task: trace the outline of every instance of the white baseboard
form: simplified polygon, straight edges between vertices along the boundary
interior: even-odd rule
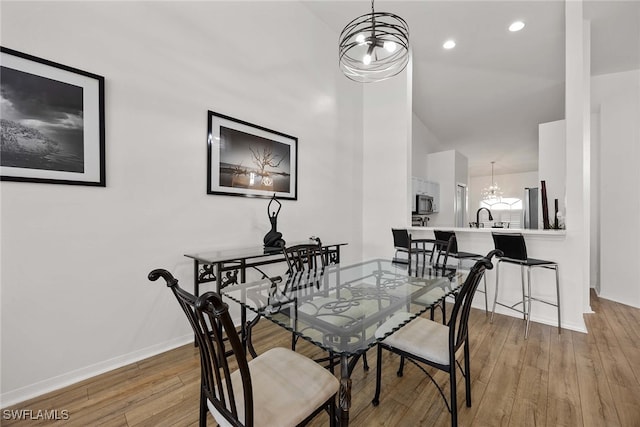
[[[120,356],[95,364],[66,373],[58,376],[10,391],[4,392],[0,395],[0,407],[5,408],[67,386],[74,384],[78,382],[127,365],[187,344],[193,341],[193,333],[177,338]]]
[[[584,321],[580,323],[571,322],[564,319],[562,321],[562,328],[579,332],[587,333],[587,329]],[[531,322],[535,322],[557,327],[557,317],[551,318],[539,317],[534,314],[531,317]],[[497,305],[496,309],[496,313],[518,318],[522,319],[522,314],[516,312]],[[477,298],[480,298],[476,295],[476,300],[475,298],[471,306],[484,311],[485,307],[484,304],[484,300],[480,301]],[[491,311],[491,302],[489,306],[489,311]]]
[[[615,296],[608,295],[606,292],[598,292],[598,297],[604,299],[628,306],[636,308],[640,308],[640,301],[635,301],[623,300]]]

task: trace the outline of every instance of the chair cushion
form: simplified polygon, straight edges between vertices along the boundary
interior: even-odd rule
[[[433,304],[437,301],[444,297],[446,293],[444,289],[440,287],[437,287],[433,289],[418,297],[414,302],[423,305],[428,306]]]
[[[402,325],[406,324],[414,316],[407,312],[398,312],[392,316],[380,326],[377,329],[374,336],[378,339],[382,339],[391,332],[397,329]]]
[[[442,287],[437,286],[416,298],[413,302],[425,306],[430,306],[445,296],[446,292]],[[405,297],[411,295],[416,291],[420,290],[421,286],[413,285],[409,283],[406,283],[387,290],[388,294],[397,297]]]
[[[269,350],[249,362],[253,390],[254,410],[254,426],[294,426],[300,423],[338,391],[340,382],[329,372],[318,364],[306,357],[285,348],[278,347]],[[236,399],[239,420],[244,423],[244,404],[242,384],[239,371],[235,371],[231,376],[234,394]],[[219,425],[223,427],[230,426],[229,422],[216,410],[208,400],[208,408]]]
[[[445,366],[449,366],[449,328],[445,325],[420,317],[417,317],[394,333],[383,340],[384,344],[397,349],[414,355],[420,358],[434,362]],[[376,337],[381,337],[395,326],[396,327],[410,316],[408,313],[398,313],[392,317],[380,327],[376,333]]]

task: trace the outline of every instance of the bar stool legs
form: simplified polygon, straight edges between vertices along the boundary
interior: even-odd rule
[[[527,321],[525,333],[525,339],[528,338],[530,320],[531,310],[531,301],[533,300],[547,304],[553,306],[557,308],[558,326],[558,334],[561,334],[562,330],[561,325],[561,314],[560,297],[559,274],[559,268],[557,264],[551,264],[547,265],[542,265],[538,267],[555,270],[556,282],[556,304],[547,301],[532,297],[531,288],[531,270],[532,266],[528,266],[527,276],[528,284],[528,297],[527,315],[526,313]]]
[[[486,275],[483,275],[484,296],[485,304],[485,316],[488,316],[488,301],[487,290],[486,279]]]
[[[528,318],[527,312],[528,314],[530,311],[530,301],[528,301],[529,305],[529,310],[527,310],[526,300],[527,294],[525,290],[525,276],[524,265],[521,265],[521,275],[522,293],[523,315],[523,319],[526,323]],[[526,336],[526,326],[525,324],[525,338]],[[528,295],[530,295],[530,288],[529,291]],[[530,270],[527,271],[530,273]],[[530,280],[530,276],[528,276],[529,278]],[[530,285],[530,281],[529,279],[529,283]]]
[[[484,293],[485,309],[485,316],[489,315],[488,309],[488,305],[487,286],[486,275],[483,275],[483,291],[478,288],[476,292],[480,292]],[[462,258],[458,258],[458,262],[457,267],[458,269],[462,268]],[[476,261],[480,258],[465,258],[467,259],[471,259],[475,261]]]
[[[526,289],[525,286],[525,265],[521,264],[522,301],[509,306],[498,302],[499,280],[500,265],[503,260],[498,260],[496,264],[496,281],[493,306],[490,321],[492,324],[494,318],[496,306],[499,305],[522,313],[525,324],[525,339],[528,338],[530,327],[530,321],[532,305],[532,301],[538,301],[553,306],[557,308],[558,326],[558,334],[561,334],[561,307],[559,279],[559,268],[557,264],[536,265],[536,267],[555,270],[556,288],[556,303],[554,303],[536,298],[532,296],[531,272],[532,266],[528,264],[526,275]],[[518,304],[522,304],[522,310],[515,308]]]
[[[525,339],[529,338],[528,337],[530,321],[531,309],[531,267],[527,267],[527,295],[528,301],[526,313]],[[524,282],[523,285],[524,287]]]
[[[496,280],[494,290],[494,298],[491,316],[490,319],[490,323],[493,323],[497,302],[497,298],[499,287],[499,274],[501,261],[499,258],[496,263],[496,269],[495,267],[496,275]],[[523,298],[524,300],[524,296],[523,294]],[[486,290],[486,285],[485,288]],[[524,293],[524,288],[523,291]]]
[[[558,322],[558,332],[560,335],[561,331],[561,311],[560,306],[561,308],[560,297],[559,276],[559,267],[557,264],[555,269],[556,275],[556,282],[557,300]]]
[[[498,259],[496,263],[495,271],[496,279],[494,289],[494,299],[492,307],[492,312],[490,318],[490,323],[493,323],[495,312],[497,302],[497,298],[499,287],[499,274],[500,260]]]

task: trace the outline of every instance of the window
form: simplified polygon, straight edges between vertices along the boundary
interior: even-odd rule
[[[523,213],[523,204],[521,199],[517,198],[502,197],[502,198],[494,200],[485,200],[480,202],[480,208],[487,208],[492,211],[493,218],[493,222],[483,222],[485,227],[489,227],[493,226],[493,223],[505,222],[505,227],[514,228],[521,228],[521,220]]]

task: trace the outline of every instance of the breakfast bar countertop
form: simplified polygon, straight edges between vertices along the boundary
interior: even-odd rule
[[[564,229],[559,230],[551,229],[547,230],[543,229],[528,229],[506,228],[493,228],[489,227],[481,228],[441,226],[431,226],[427,227],[421,226],[412,226],[406,228],[410,231],[421,231],[444,230],[449,230],[454,231],[457,233],[485,233],[489,232],[508,233],[520,233],[524,235],[546,236],[553,237],[562,237],[566,236],[566,230]]]
[[[586,327],[583,314],[591,311],[588,298],[589,282],[584,280],[571,252],[567,250],[572,237],[566,229],[558,230],[507,228],[475,228],[431,225],[427,227],[414,226],[407,227],[412,239],[434,239],[434,230],[455,231],[458,249],[467,253],[485,254],[496,248],[491,233],[514,234],[523,234],[526,242],[527,254],[533,258],[551,260],[559,264],[560,286],[560,297],[562,312],[562,328],[586,333]],[[500,299],[512,302],[521,301],[522,297],[521,281],[522,269],[500,266],[500,279],[512,285],[501,287]],[[545,269],[537,269],[531,276],[538,296],[556,296],[556,275],[548,273]],[[531,321],[540,323],[557,325],[557,311],[555,307],[544,304],[537,304],[531,314]],[[494,297],[497,268],[485,272],[488,300],[492,301]],[[496,313],[514,316],[514,311],[497,306]],[[473,306],[484,310],[484,298],[477,298]]]

